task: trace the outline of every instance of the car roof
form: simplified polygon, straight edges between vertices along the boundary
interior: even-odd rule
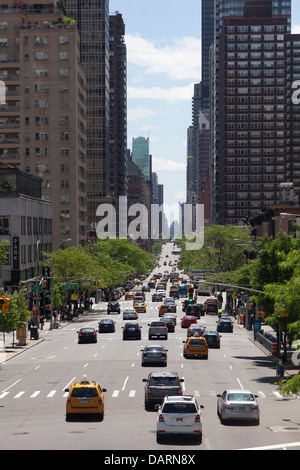
[[[165,396],[165,401],[170,401],[174,402],[179,401],[177,402],[190,401],[195,401],[195,397],[192,395],[186,395],[176,396],[172,396],[168,395],[170,396]]]
[[[98,322],[100,323],[114,323],[114,320],[112,319],[103,319]]]
[[[254,395],[254,393],[248,390],[242,389],[227,389],[226,392],[227,394],[232,393],[241,393],[250,394]]]

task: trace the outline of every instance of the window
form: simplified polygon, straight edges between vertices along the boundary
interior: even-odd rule
[[[8,216],[1,216],[0,219],[0,234],[2,235],[6,235],[10,234],[10,217]]]
[[[60,51],[59,54],[59,59],[62,60],[68,60],[68,51]]]
[[[49,56],[48,52],[38,51],[40,52],[35,52],[35,60],[49,60]]]
[[[59,77],[62,78],[67,78],[69,75],[69,69],[62,68],[60,69],[59,70]]]

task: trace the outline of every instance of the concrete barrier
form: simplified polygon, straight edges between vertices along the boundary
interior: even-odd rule
[[[261,331],[256,332],[256,340],[266,349],[273,355],[277,355],[277,341],[275,337],[268,333],[264,334],[263,330],[259,330]]]

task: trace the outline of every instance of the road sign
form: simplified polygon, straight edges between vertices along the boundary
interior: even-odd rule
[[[43,292],[43,286],[38,284],[32,284],[31,287],[31,292]]]
[[[78,284],[71,284],[67,285],[62,285],[61,287],[64,289],[68,289],[73,290],[71,289],[76,289],[78,288]]]

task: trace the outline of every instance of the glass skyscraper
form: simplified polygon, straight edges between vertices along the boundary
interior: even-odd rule
[[[149,144],[149,138],[138,137],[132,139],[132,159],[135,164],[139,167],[144,177],[147,182],[151,180],[151,167],[150,163]]]

